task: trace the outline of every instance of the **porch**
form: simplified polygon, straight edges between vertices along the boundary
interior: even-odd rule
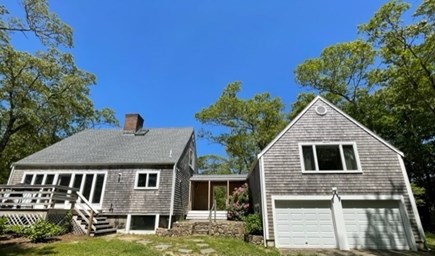
[[[73,213],[72,225],[74,233],[92,235],[116,231],[108,225],[103,217],[98,215],[101,213],[93,207],[87,199],[74,188],[60,185],[39,185],[19,184],[17,185],[0,185],[0,217],[5,217],[7,220],[7,225],[16,225],[25,226],[34,224],[39,219],[45,220],[55,224],[58,224],[63,221],[68,212]]]
[[[193,220],[208,219],[212,208],[216,210],[216,219],[226,220],[227,211],[226,210],[229,203],[229,198],[235,188],[242,186],[247,180],[247,174],[231,174],[229,175],[193,175],[190,180],[189,185],[189,204],[188,209],[189,211],[186,219]]]

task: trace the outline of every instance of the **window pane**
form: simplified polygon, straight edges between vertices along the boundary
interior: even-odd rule
[[[137,187],[146,187],[146,182],[147,174],[139,174],[138,177]]]
[[[34,183],[36,185],[41,185],[43,180],[44,175],[42,174],[38,174],[40,175],[36,175]]]
[[[347,170],[358,170],[358,168],[357,164],[354,150],[352,145],[343,145],[343,151]]]
[[[155,174],[151,174],[147,175],[149,176],[148,181],[148,187],[157,187],[157,174],[153,173]]]
[[[92,202],[93,203],[100,203],[100,202],[102,191],[104,180],[104,174],[97,174],[96,180],[93,197]]]
[[[60,174],[58,178],[57,186],[58,185],[65,186],[69,186],[71,179],[71,174]]]
[[[27,184],[31,184],[31,182],[33,178],[33,174],[27,174],[26,176],[25,174],[24,183]]]
[[[74,180],[73,187],[79,189],[80,189],[83,177],[83,174],[76,174]]]
[[[302,146],[303,156],[304,160],[304,164],[305,170],[315,170],[314,154],[313,153],[312,146],[310,145],[308,146]]]
[[[320,171],[325,170],[325,171],[330,170],[343,170],[343,166],[341,160],[340,152],[339,147],[338,145],[316,145],[316,150],[319,168]]]
[[[92,185],[94,174],[87,174],[85,177],[85,182],[82,195],[88,200],[89,200],[91,188],[92,188]]]
[[[54,176],[53,174],[48,174],[45,181],[45,185],[51,185],[53,184]]]
[[[154,230],[155,228],[155,216],[131,216],[131,225],[130,229],[133,230]]]

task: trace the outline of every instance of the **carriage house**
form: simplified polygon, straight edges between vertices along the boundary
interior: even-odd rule
[[[362,248],[385,249],[416,249],[423,246],[424,235],[414,199],[403,161],[403,153],[321,97],[317,97],[265,148],[259,155],[256,163],[248,178],[254,206],[261,215],[263,220],[265,243],[281,248],[336,248],[343,249]]]

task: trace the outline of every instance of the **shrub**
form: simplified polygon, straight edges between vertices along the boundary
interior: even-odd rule
[[[58,225],[61,229],[60,235],[61,234],[69,233],[71,231],[72,227],[71,220],[72,222],[72,216],[73,216],[71,211],[68,211],[64,217],[58,224]]]
[[[2,216],[1,218],[0,216],[0,235],[3,234],[4,230],[5,231],[7,223],[8,223],[8,219],[6,217]]]
[[[13,236],[14,237],[20,237],[25,236],[26,232],[26,228],[27,230],[28,226],[14,225],[10,225],[5,228],[5,233],[7,233]]]
[[[230,196],[229,201],[228,213],[227,216],[229,220],[243,220],[243,217],[247,215],[249,212],[249,203],[248,186],[246,182],[243,186],[234,189],[232,196]]]
[[[253,235],[262,235],[263,233],[262,221],[260,215],[258,214],[250,214],[245,217],[244,218],[244,219],[246,230],[247,233]]]
[[[44,220],[39,220],[29,227],[28,226],[25,230],[25,237],[26,237],[32,242],[41,242],[58,235],[62,232],[62,228],[57,225],[51,223]]]

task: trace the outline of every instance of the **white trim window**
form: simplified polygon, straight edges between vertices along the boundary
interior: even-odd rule
[[[159,187],[159,181],[160,171],[137,171],[135,181],[135,189],[158,189]]]
[[[195,155],[193,150],[191,149],[189,149],[189,166],[193,169],[195,169]]]
[[[332,173],[355,172],[362,172],[357,150],[355,142],[341,142],[339,143],[300,143],[299,147],[301,163],[302,168],[302,172],[313,173]]]

